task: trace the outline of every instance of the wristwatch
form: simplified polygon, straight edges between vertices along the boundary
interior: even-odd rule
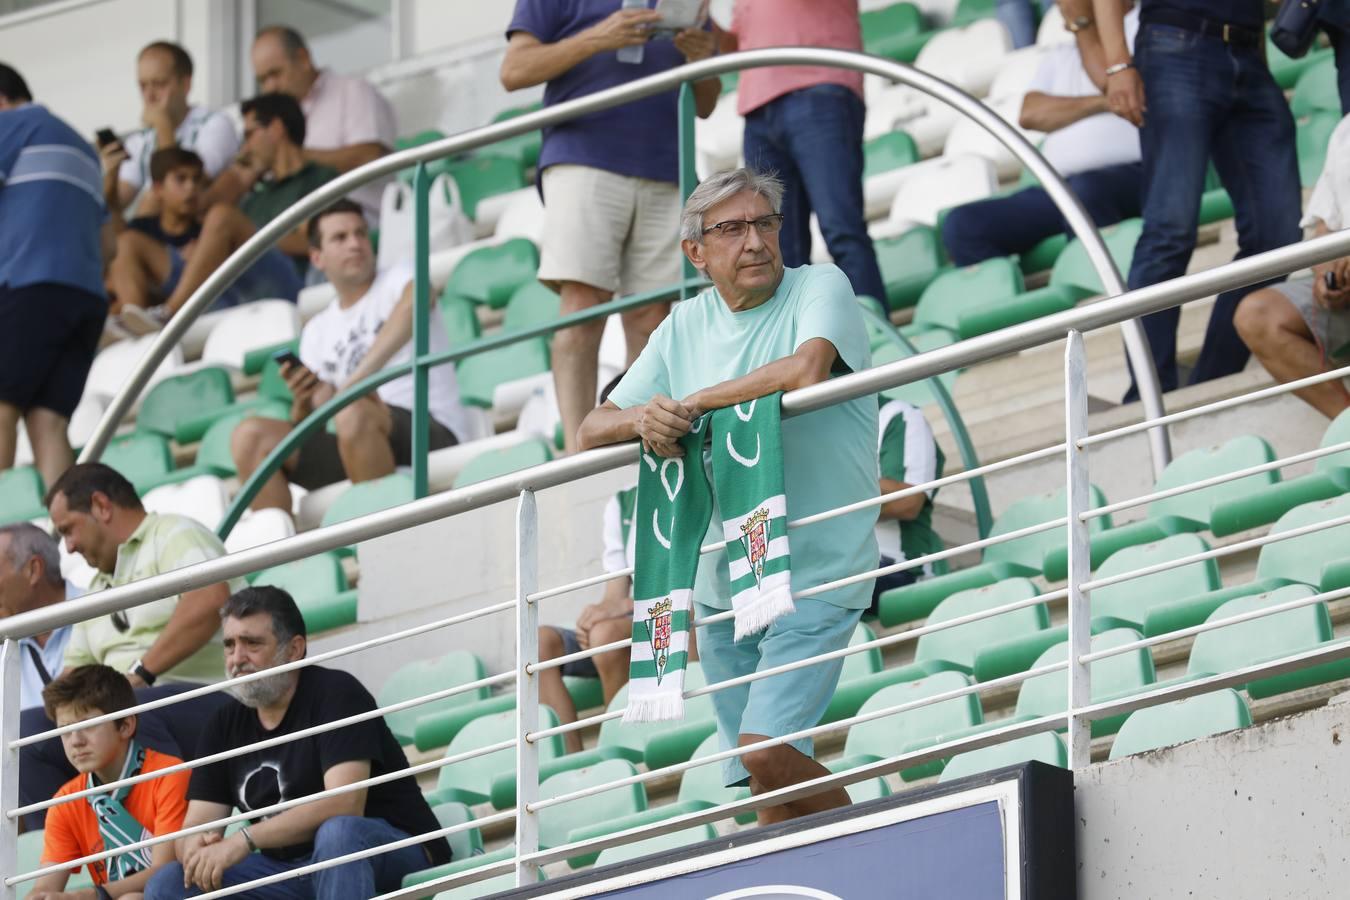
[[[1063,26],[1070,32],[1075,34],[1093,25],[1093,19],[1085,15],[1081,15],[1071,19],[1066,19]]]
[[[141,659],[137,659],[128,669],[127,674],[136,676],[148,686],[153,686],[157,678],[155,674],[149,671],[144,665]]]

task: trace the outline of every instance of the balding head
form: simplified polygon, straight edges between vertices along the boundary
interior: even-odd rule
[[[302,36],[292,28],[285,26],[271,26],[260,31],[255,39],[251,54],[251,59],[260,93],[285,93],[300,101],[309,92],[318,74]]]

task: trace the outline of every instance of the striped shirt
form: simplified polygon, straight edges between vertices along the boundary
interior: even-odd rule
[[[928,423],[919,409],[903,401],[895,400],[883,404],[879,414],[879,465],[881,477],[909,485],[918,485],[934,480],[941,475],[945,460]],[[932,524],[933,502],[937,490],[932,490],[927,493],[921,512],[912,520],[883,519],[878,521],[875,531],[881,555],[897,562],[937,552],[944,547]],[[925,567],[922,574],[931,575],[931,567]]]
[[[231,163],[239,149],[239,139],[230,120],[225,114],[195,106],[190,107],[185,118],[174,131],[178,146],[194,152],[201,157],[207,178],[212,179]],[[139,192],[150,182],[150,158],[158,148],[155,130],[147,127],[127,135],[121,140],[129,157],[119,168],[118,177],[120,181],[131,185]]]
[[[149,513],[128,540],[119,547],[114,574],[99,572],[90,583],[90,592],[126,584],[226,555],[225,548],[215,534],[196,521],[181,515]],[[110,615],[78,623],[65,656],[66,667],[101,663],[123,672],[148,651],[161,634],[177,606],[179,596],[175,595],[124,611],[129,627],[120,631]],[[218,630],[211,640],[168,672],[158,673],[162,681],[209,683],[224,678],[223,650]],[[243,578],[231,580],[228,585],[232,593],[247,585]]]
[[[0,112],[0,287],[18,288],[41,283],[60,283],[103,297],[100,227],[107,217],[99,159],[91,146],[68,125],[40,105],[27,103],[19,108]]]

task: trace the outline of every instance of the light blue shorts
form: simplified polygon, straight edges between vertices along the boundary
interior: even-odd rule
[[[698,628],[699,658],[709,685],[843,648],[849,644],[864,610],[847,609],[813,598],[795,600],[796,611],[775,621],[766,631],[738,642],[734,641],[734,622],[730,619]],[[741,733],[779,737],[818,725],[833,696],[845,661],[841,657],[712,693],[722,750],[736,746]],[[729,787],[747,784],[750,775],[738,757],[723,761],[724,784]],[[793,741],[789,745],[808,756],[813,756],[813,741],[808,738]],[[715,615],[718,610],[695,603],[696,618]]]

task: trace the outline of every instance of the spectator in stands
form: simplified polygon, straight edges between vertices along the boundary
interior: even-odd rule
[[[945,459],[921,410],[902,400],[882,401],[879,414],[879,448],[880,490],[883,495],[935,480],[942,475]],[[892,500],[881,506],[875,531],[882,567],[938,552],[943,549],[943,544],[932,523],[934,501],[937,489]],[[877,577],[873,590],[871,612],[876,613],[879,598],[885,591],[904,586],[934,573],[931,562],[919,568],[907,569]]]
[[[202,203],[205,178],[202,160],[195,152],[171,146],[157,151],[151,157],[152,194],[159,214],[132,219],[118,237],[118,252],[110,269],[114,314],[130,307],[149,310],[156,321],[166,322],[225,260],[257,231],[254,225],[238,207],[219,203],[205,210]],[[214,302],[211,309],[223,309],[266,297],[295,300],[302,285],[297,269],[281,250],[272,247]]]
[[[50,484],[75,460],[66,434],[71,414],[79,403],[106,318],[107,303],[103,285],[103,258],[115,252],[115,234],[102,196],[98,159],[92,147],[64,122],[33,101],[25,80],[12,68],[0,62],[0,471],[14,467],[19,421],[24,423],[39,473]]]
[[[1312,275],[1252,292],[1239,305],[1235,319],[1238,333],[1268,372],[1281,383],[1307,378],[1326,370],[1350,365],[1350,256],[1312,267]],[[1325,165],[1315,186],[1301,225],[1313,228],[1317,237],[1345,228],[1350,210],[1350,116],[1337,125],[1330,139]],[[1341,381],[1329,381],[1296,390],[1297,395],[1329,418],[1334,418],[1350,406],[1350,394]]]
[[[176,849],[177,861],[153,878],[146,893],[147,900],[166,900],[237,884],[426,833],[440,827],[412,775],[272,813],[264,813],[228,838],[217,830],[180,839]],[[207,823],[232,813],[261,811],[275,804],[407,769],[407,758],[382,718],[377,717],[194,769],[190,782],[186,828]],[[204,726],[204,741],[217,751],[241,748],[377,709],[373,697],[352,674],[311,665],[233,687],[234,701],[221,708]],[[227,670],[232,678],[299,661],[307,654],[304,620],[290,595],[276,587],[252,587],[234,594],[222,610]],[[276,898],[367,898],[400,888],[405,874],[450,861],[449,844],[440,837],[276,884],[267,890]]]
[[[833,265],[785,269],[778,246],[782,186],[774,177],[740,169],[707,178],[688,198],[681,223],[682,246],[690,261],[712,281],[713,287],[678,305],[605,403],[586,416],[577,440],[583,449],[641,438],[660,456],[680,455],[677,442],[706,411],[826,381],[834,374],[867,369],[872,360],[860,309],[846,277]],[[869,396],[783,421],[782,446],[786,500],[794,516],[806,516],[878,495],[876,401]],[[700,628],[698,639],[704,672],[713,683],[846,647],[872,595],[870,579],[796,602],[795,613],[779,618],[760,634],[733,642],[734,623],[729,620]],[[779,737],[817,724],[832,697],[843,663],[838,658],[712,694],[724,748]],[[792,585],[795,590],[871,569],[878,560],[875,507],[795,529],[792,533]],[[811,756],[812,742],[801,740],[727,760],[722,771],[728,786],[748,782],[757,794],[828,774]],[[725,553],[703,555],[694,592],[694,617],[703,618],[730,607],[731,594]],[[834,789],[759,810],[759,821],[765,824],[849,804],[845,790]],[[714,511],[708,539],[721,539],[723,525]]]
[[[838,68],[793,66],[748,69],[741,73],[738,89],[738,112],[745,117],[744,156],[748,166],[759,171],[776,172],[784,184],[784,230],[779,236],[784,266],[795,267],[810,263],[812,244],[810,215],[814,211],[831,258],[848,276],[855,292],[887,304],[887,295],[865,219],[863,199],[863,125],[865,116],[862,73]],[[723,37],[723,50],[750,50],[768,47],[809,46],[858,51],[862,50],[858,0],[736,0],[730,32]]]
[[[996,0],[995,11],[997,20],[1007,28],[1014,50],[1035,44],[1037,36],[1037,23],[1043,12],[1041,0]]]
[[[633,605],[631,575],[613,578],[605,583],[602,600],[584,607],[572,629],[543,625],[539,630],[539,652],[541,662],[631,637]],[[628,680],[630,657],[628,648],[621,648],[540,672],[540,702],[552,708],[563,724],[577,721],[577,710],[563,680],[564,676],[600,679],[606,707]],[[634,563],[631,525],[636,499],[636,486],[616,492],[607,502],[603,516],[603,570],[609,574],[632,568]],[[582,750],[581,736],[574,731],[563,735],[568,753]]]
[[[165,774],[124,788],[53,806],[46,819],[41,860],[43,866],[70,861],[180,830],[187,808],[188,770]],[[154,773],[182,762],[141,744],[136,715],[130,715],[62,735],[61,740],[70,763],[79,773],[54,795],[60,797],[118,780]],[[47,686],[42,693],[47,715],[61,727],[133,707],[137,702],[127,678],[108,666],[90,665],[69,670]],[[55,900],[91,896],[95,898],[138,898],[150,878],[173,859],[172,843],[163,843],[87,865],[95,890],[64,893],[70,871],[44,875],[34,883],[31,900]]]
[[[306,135],[306,121],[298,103],[289,95],[269,92],[245,101],[240,105],[244,122],[244,149],[236,166],[248,172],[253,186],[240,203],[242,210],[255,226],[261,228],[304,197],[337,176],[337,170],[330,166],[306,159],[303,148]],[[308,245],[303,224],[277,242],[276,246],[292,258],[303,273],[307,268]]]
[[[407,362],[412,354],[413,277],[409,265],[397,265],[377,274],[374,253],[359,205],[343,199],[312,217],[308,228],[311,262],[335,287],[337,298],[303,327],[298,364],[283,364],[282,373],[294,397],[290,422],[261,418],[244,419],[232,434],[232,451],[241,479],[246,480],[295,425],[337,393],[392,363]],[[266,483],[253,502],[253,508],[292,509],[288,481],[310,489],[347,478],[354,482],[378,479],[411,462],[413,381],[411,374],[387,383],[336,413],[336,435],[321,430],[311,436]],[[454,445],[468,429],[452,365],[434,367],[429,373],[430,449]],[[437,308],[431,309],[431,352],[447,350],[450,345]]]
[[[674,230],[679,216],[677,113],[676,90],[546,128],[538,166],[545,210],[539,279],[560,294],[562,314],[577,312],[607,301],[617,293],[631,295],[657,291],[677,283],[683,274]],[[544,104],[550,106],[712,55],[715,40],[709,31],[690,28],[670,39],[649,40],[663,16],[652,9],[621,8],[621,0],[517,0],[501,70],[502,85],[513,91],[545,83]],[[552,344],[552,364],[567,452],[576,451],[576,431],[596,399],[599,347],[605,322],[599,320],[555,332]],[[665,302],[622,313],[630,364],[670,308]],[[710,116],[720,90],[718,79],[706,79],[693,86],[698,115]],[[641,48],[641,63],[622,62],[616,50]]]
[[[293,29],[285,26],[271,26],[259,32],[252,47],[252,63],[260,91],[286,93],[300,102],[306,121],[304,156],[308,160],[344,173],[391,152],[396,136],[395,115],[389,102],[364,79],[317,68],[301,35]],[[378,224],[381,196],[385,180],[356,189],[351,195],[362,207],[372,227]]]
[[[209,182],[223,176],[223,183],[207,192],[211,201],[234,199],[243,187],[232,182],[238,177],[230,165],[239,147],[239,140],[232,123],[225,114],[189,104],[188,97],[192,86],[193,60],[181,46],[167,41],[156,41],[142,49],[137,60],[137,77],[142,100],[141,129],[126,136],[119,142],[127,155],[118,168],[116,190],[108,196],[110,205],[119,210],[134,208],[139,216],[155,213],[153,202],[142,199],[150,182],[150,160],[155,150],[176,146],[195,151],[203,160],[206,175]],[[114,145],[103,149],[105,153],[117,151]]]
[[[1140,127],[1143,173],[1143,230],[1133,256],[1127,287],[1139,288],[1184,275],[1196,241],[1199,204],[1211,158],[1236,210],[1239,259],[1298,241],[1301,196],[1293,120],[1289,106],[1265,63],[1263,5],[1259,0],[1233,0],[1225,4],[1198,3],[1193,0],[1146,0],[1142,7],[1135,56],[1131,56],[1125,37],[1124,0],[1093,0],[1104,55],[1104,87],[1111,110]],[[1189,382],[1197,383],[1241,371],[1250,355],[1232,323],[1239,300],[1267,282],[1222,293],[1212,309],[1204,343]],[[1163,391],[1179,386],[1176,346],[1179,307],[1146,316],[1143,322]],[[1133,384],[1126,400],[1138,395]]]
[[[0,618],[38,610],[80,595],[81,591],[62,576],[58,546],[51,536],[31,523],[23,522],[0,527]],[[73,627],[66,625],[22,640],[20,709],[42,707],[42,689],[65,668],[63,662]]]
[[[1103,227],[1141,214],[1142,183],[1138,129],[1108,111],[1106,99],[1091,79],[1075,44],[1062,44],[1043,50],[1038,70],[1024,98],[1020,116],[1021,127],[1047,134],[1040,150],[1060,175],[1064,176],[1094,222]],[[945,218],[942,238],[955,265],[967,266],[989,258],[1027,253],[1044,239],[1058,233],[1071,233],[1071,229],[1043,187],[1031,186],[1007,196],[983,200],[956,207]],[[1137,8],[1131,8],[1125,19],[1126,37],[1132,47],[1139,23]],[[1094,29],[1084,28],[1079,40],[1097,41]],[[1072,2],[1065,0],[1065,21],[1078,21],[1070,15]]]
[[[97,570],[89,591],[119,586],[223,556],[226,550],[215,534],[193,519],[173,514],[147,513],[130,482],[113,468],[97,463],[75,464],[53,484],[45,498],[50,517],[70,553],[78,553]],[[241,578],[199,588],[76,625],[64,660],[67,667],[101,663],[127,673],[134,687],[150,687],[161,679],[167,682],[208,683],[221,678],[218,613],[234,585],[243,583]]]

